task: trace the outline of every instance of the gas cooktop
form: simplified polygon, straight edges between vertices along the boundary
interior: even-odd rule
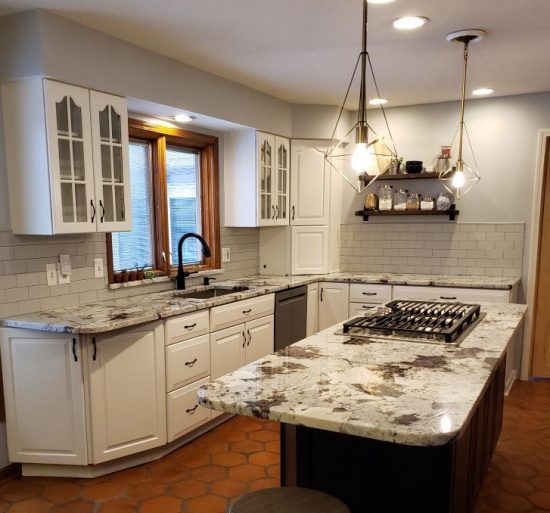
[[[389,337],[400,340],[452,344],[459,344],[465,336],[479,321],[481,317],[480,305],[475,304],[407,301],[403,300],[395,300],[362,317],[357,317],[344,323],[342,329],[338,334],[362,338],[384,338]]]

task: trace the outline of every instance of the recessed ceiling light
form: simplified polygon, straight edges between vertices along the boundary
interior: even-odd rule
[[[382,4],[391,3],[395,1],[396,0],[366,0],[369,2],[367,3],[376,4]]]
[[[429,21],[429,19],[425,17],[409,16],[411,17],[405,17],[397,19],[393,21],[393,27],[400,30],[410,30],[419,28]]]
[[[183,123],[187,123],[192,121],[197,118],[195,117],[197,116],[193,116],[186,114],[178,114],[174,116],[173,115],[173,119],[178,122]]]
[[[494,89],[490,88],[477,88],[479,89],[474,89],[472,92],[473,95],[478,96],[483,96],[492,94],[496,91]]]
[[[383,98],[376,98],[369,100],[369,104],[372,105],[383,105],[388,103],[388,100]]]

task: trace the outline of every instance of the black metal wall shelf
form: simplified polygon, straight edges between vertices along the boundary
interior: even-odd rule
[[[384,211],[376,210],[365,210],[356,211],[354,215],[363,217],[363,221],[369,221],[369,217],[373,216],[377,217],[394,216],[448,216],[450,221],[455,221],[459,214],[459,210],[456,210],[455,205],[452,205],[450,209],[446,210],[432,210],[428,211],[424,210],[401,210],[403,211],[395,210]]]
[[[382,181],[405,180],[432,179],[438,179],[440,173],[434,172],[420,172],[422,173],[399,174],[393,175],[385,174],[376,179],[378,181]]]

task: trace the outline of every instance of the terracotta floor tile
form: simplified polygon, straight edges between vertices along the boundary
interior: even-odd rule
[[[532,494],[528,497],[531,502],[537,507],[545,510],[550,511],[550,492],[545,492],[539,491]]]
[[[43,498],[44,498],[54,503],[63,503],[78,497],[82,491],[82,487],[75,484],[67,483],[60,483],[45,488],[42,494]]]
[[[249,454],[256,452],[263,451],[263,444],[259,442],[252,440],[243,440],[245,441],[237,442],[231,444],[231,451],[244,453]]]
[[[267,468],[267,473],[269,477],[280,479],[280,465],[278,464],[276,465],[274,465]]]
[[[228,498],[238,497],[244,494],[248,489],[248,483],[240,480],[228,478],[226,479],[214,482],[211,487],[212,491],[216,494],[225,497],[230,497]]]
[[[174,497],[163,496],[150,499],[144,501],[140,509],[141,513],[179,513],[181,509],[182,505],[181,499]]]
[[[280,449],[279,442],[277,441],[273,441],[265,443],[265,450],[271,452],[278,454],[280,453]]]
[[[218,465],[229,467],[235,467],[233,466],[241,465],[246,463],[246,457],[243,453],[227,452],[222,453],[213,455],[212,458],[212,463]]]
[[[128,486],[127,490],[127,494],[129,498],[138,500],[142,500],[152,498],[164,494],[166,490],[166,484],[160,482],[154,481],[147,481],[145,482],[135,483]]]
[[[187,513],[225,513],[227,505],[227,501],[223,498],[215,495],[207,495],[202,497],[191,499],[187,504]]]
[[[229,476],[233,478],[238,479],[249,482],[257,479],[264,478],[266,474],[265,468],[260,466],[247,464],[243,465],[229,469]]]
[[[266,479],[261,479],[254,481],[250,483],[250,487],[251,491],[256,490],[258,490],[268,488],[279,487],[280,483],[278,479],[264,478]]]
[[[271,452],[257,452],[249,456],[249,463],[255,465],[266,467],[278,464],[280,460],[279,455]]]
[[[32,499],[28,499],[12,504],[7,510],[8,513],[47,513],[52,505],[52,503],[43,499],[34,498]]]
[[[255,440],[262,442],[275,441],[278,443],[279,437],[279,433],[271,430],[264,429],[258,431],[252,432],[248,435],[250,439]]]
[[[124,498],[118,498],[103,503],[99,509],[99,513],[135,513],[138,507],[138,503],[132,500]]]
[[[123,493],[126,489],[126,486],[122,483],[115,481],[111,481],[98,484],[84,489],[82,496],[85,498],[93,500],[104,500],[117,497]]]
[[[51,508],[48,513],[92,513],[94,510],[94,503],[92,502],[79,499],[80,500],[71,501],[66,503],[62,505],[56,505]]]
[[[227,476],[228,469],[226,467],[214,465],[210,465],[193,470],[192,478],[200,481],[209,482],[217,481],[223,479]]]
[[[208,487],[205,482],[191,479],[175,483],[172,487],[172,494],[183,499],[188,499],[206,494]]]

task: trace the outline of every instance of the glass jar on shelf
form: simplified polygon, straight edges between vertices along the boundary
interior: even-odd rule
[[[417,193],[410,193],[407,198],[406,207],[407,210],[419,210],[420,208],[420,195]]]
[[[420,209],[424,211],[429,211],[434,210],[435,204],[434,198],[432,197],[423,197],[421,200],[420,205]]]
[[[406,210],[407,206],[407,191],[403,189],[400,189],[395,193],[394,198],[394,202],[393,209],[396,210]]]
[[[450,209],[452,202],[452,200],[448,194],[441,192],[438,196],[436,202],[436,206],[437,210],[441,211],[445,211]]]
[[[393,206],[393,189],[391,185],[383,185],[379,190],[379,211],[387,211],[392,210]]]

